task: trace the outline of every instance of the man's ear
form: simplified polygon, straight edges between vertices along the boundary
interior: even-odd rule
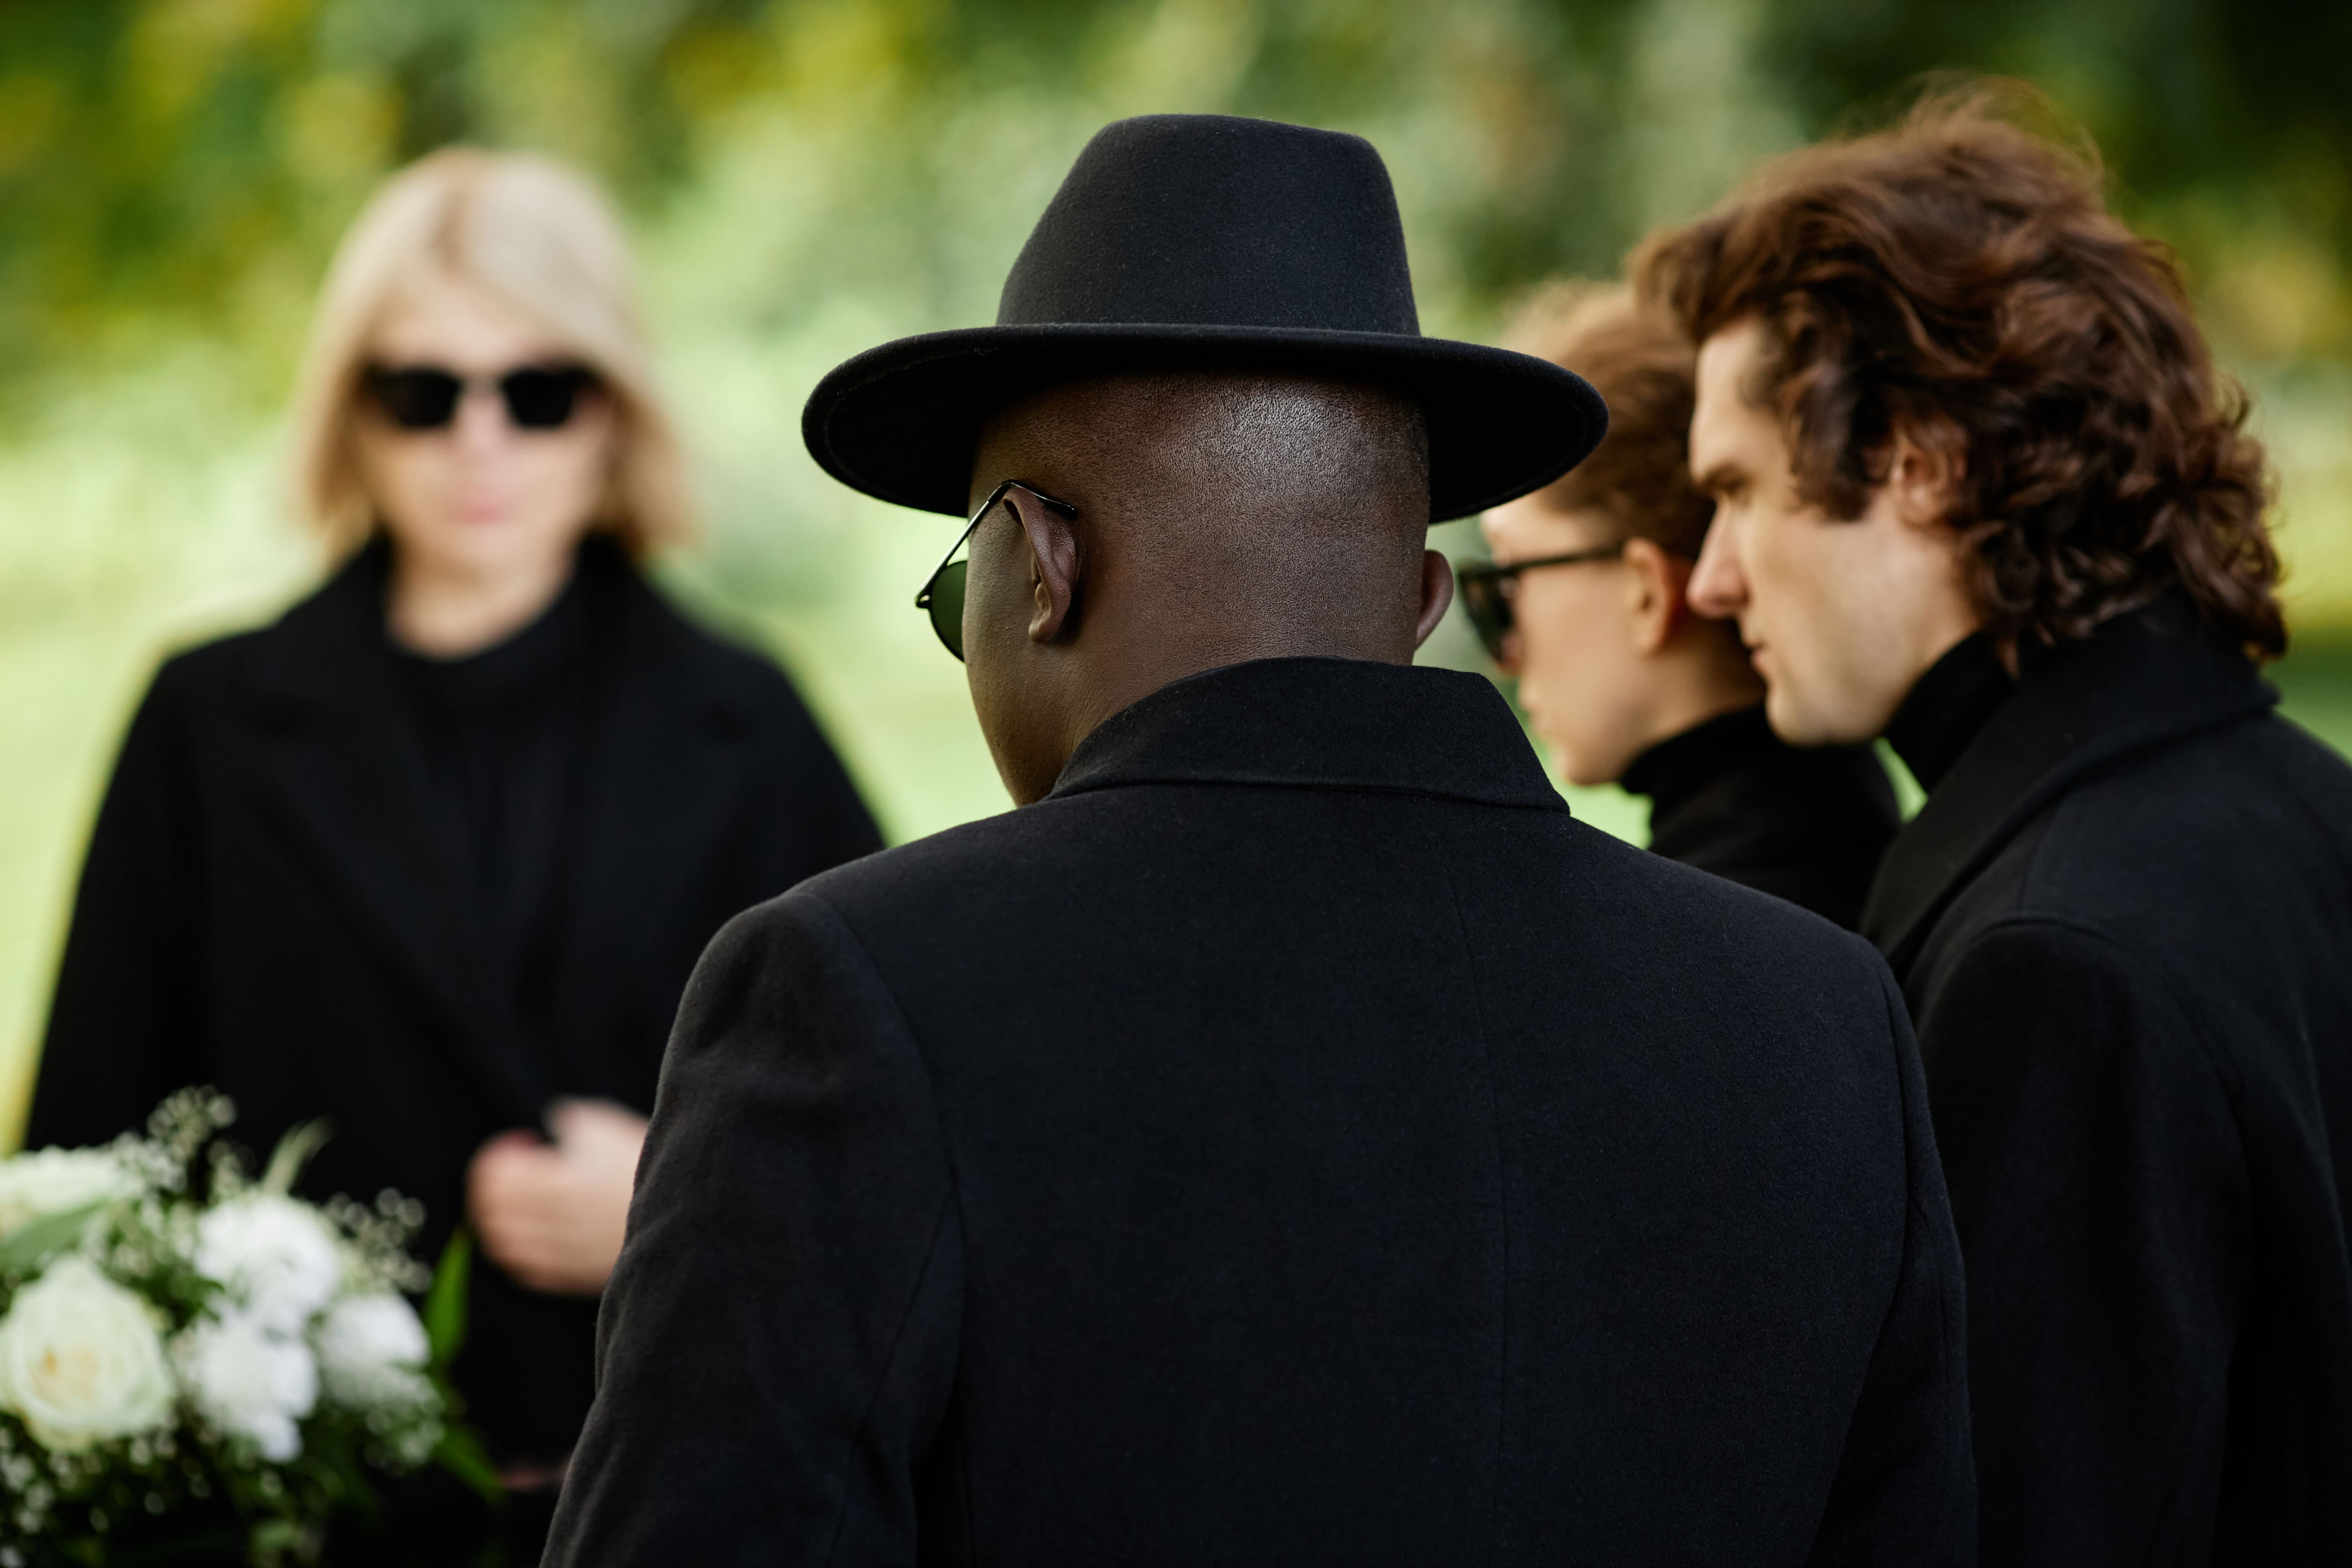
[[[1414,646],[1417,649],[1433,634],[1452,602],[1454,587],[1454,572],[1448,560],[1441,552],[1424,551],[1422,563],[1421,601],[1414,630]]]
[[[1637,651],[1644,655],[1655,654],[1670,640],[1687,611],[1687,588],[1695,563],[1667,551],[1652,540],[1636,536],[1625,542],[1623,552],[1633,632]]]
[[[1005,497],[1026,532],[1032,555],[1030,574],[1034,611],[1027,633],[1034,643],[1052,643],[1074,629],[1083,574],[1081,554],[1073,521],[1015,489]]]
[[[1950,519],[1966,470],[1965,438],[1957,426],[1939,422],[1924,427],[1897,426],[1883,482],[1901,519],[1916,526],[1929,526]]]

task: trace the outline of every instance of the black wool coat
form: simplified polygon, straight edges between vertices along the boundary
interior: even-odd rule
[[[593,712],[553,952],[551,1058],[518,1038],[458,865],[462,828],[437,813],[383,626],[386,552],[366,551],[272,626],[187,651],[164,664],[133,720],[95,828],[70,927],[30,1114],[27,1145],[93,1143],[140,1125],[161,1097],[187,1084],[217,1084],[239,1105],[236,1137],[264,1155],[291,1123],[324,1115],[333,1132],[301,1184],[312,1195],[397,1189],[426,1205],[430,1250],[461,1216],[467,1162],[492,1133],[538,1124],[550,1099],[570,1093],[651,1108],[665,1037],[694,960],[727,919],[809,875],[879,847],[876,830],[829,746],[777,668],[690,627],[612,549],[592,542],[580,564],[591,627]],[[592,1393],[594,1301],[529,1294],[488,1263],[477,1267],[470,1342],[457,1371],[474,1418],[505,1452],[559,1457],[574,1438]]]
[[[672,1039],[625,1248],[600,1324],[600,1393],[557,1513],[551,1563],[852,1562],[1961,1563],[1972,1560],[1961,1279],[1906,1019],[1885,968],[1866,944],[1794,908],[1631,847],[1571,819],[1492,685],[1475,676],[1327,658],[1252,662],[1179,681],[1110,719],[1082,744],[1047,800],[831,872],[729,925],[695,974]]]
[[[1622,786],[1651,800],[1650,847],[1654,851],[1800,905],[1850,930],[1857,924],[1880,858],[1902,823],[1895,794],[1873,748],[1859,746],[1794,748],[1774,735],[1760,705],[1717,716],[1648,748],[1626,769]]]
[[[2183,600],[2168,600],[2040,662],[1982,725],[1885,860],[1864,928],[1889,954],[1916,1018],[1968,1270],[1982,1552],[2002,1564],[2352,1562],[2352,1277],[2344,1217],[2352,1183],[2352,765],[2272,711],[2275,697],[2247,661],[2206,642]]]

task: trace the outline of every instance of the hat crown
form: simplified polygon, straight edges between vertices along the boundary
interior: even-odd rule
[[[997,318],[999,326],[1159,324],[1419,334],[1400,214],[1385,166],[1375,149],[1360,137],[1251,119],[1201,115],[1155,115],[1116,121],[1093,137],[1036,225],[1006,280]]]

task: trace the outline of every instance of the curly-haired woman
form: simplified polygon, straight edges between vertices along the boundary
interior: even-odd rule
[[[2276,714],[2255,662],[2284,648],[2262,449],[2244,429],[2244,399],[2216,370],[2170,258],[2105,211],[2096,166],[2004,121],[1997,90],[1933,99],[1895,129],[1792,154],[1707,218],[1653,243],[1642,276],[1700,348],[1691,464],[1719,510],[1689,591],[1701,610],[1737,618],[1766,681],[1773,726],[1801,744],[1887,737],[1930,795],[1883,862],[1863,924],[1899,974],[1916,1021],[1967,1268],[1983,1560],[2006,1563],[2352,1559],[2352,766]]]
[[[691,626],[646,583],[639,563],[688,525],[679,453],[652,376],[625,240],[598,194],[546,160],[453,149],[393,179],[347,236],[324,289],[296,410],[297,484],[304,510],[341,563],[325,585],[271,626],[167,661],[131,726],[84,869],[30,1115],[30,1143],[88,1143],[134,1126],[173,1088],[216,1083],[241,1106],[240,1136],[264,1149],[293,1122],[324,1116],[333,1130],[305,1184],[367,1198],[390,1186],[425,1201],[433,1246],[469,1216],[484,1248],[457,1383],[517,1494],[509,1519],[541,1519],[590,1401],[596,1299],[615,1258],[667,1031],[691,965],[721,922],[808,875],[879,847],[876,828],[824,739],[776,666]]]

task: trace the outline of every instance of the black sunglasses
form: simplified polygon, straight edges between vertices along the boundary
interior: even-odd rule
[[[465,377],[437,366],[371,367],[365,374],[366,384],[382,411],[397,427],[411,431],[443,429],[452,422],[459,401],[469,388],[487,384],[494,385],[503,399],[511,424],[520,430],[552,430],[565,426],[572,419],[580,393],[596,381],[593,374],[583,366],[556,364],[520,367],[496,377]]]
[[[961,661],[964,658],[962,624],[966,590],[969,539],[980,525],[1013,489],[1020,489],[1066,520],[1077,516],[1076,507],[1051,497],[1023,482],[1007,480],[995,488],[974,513],[961,534],[915,598],[916,606],[928,612],[933,630],[946,648]]]
[[[1612,545],[1507,563],[1478,563],[1456,567],[1456,578],[1464,608],[1489,655],[1499,662],[1504,657],[1505,638],[1514,626],[1512,605],[1520,573],[1538,568],[1584,564],[1621,559],[1626,543],[1621,541]]]

